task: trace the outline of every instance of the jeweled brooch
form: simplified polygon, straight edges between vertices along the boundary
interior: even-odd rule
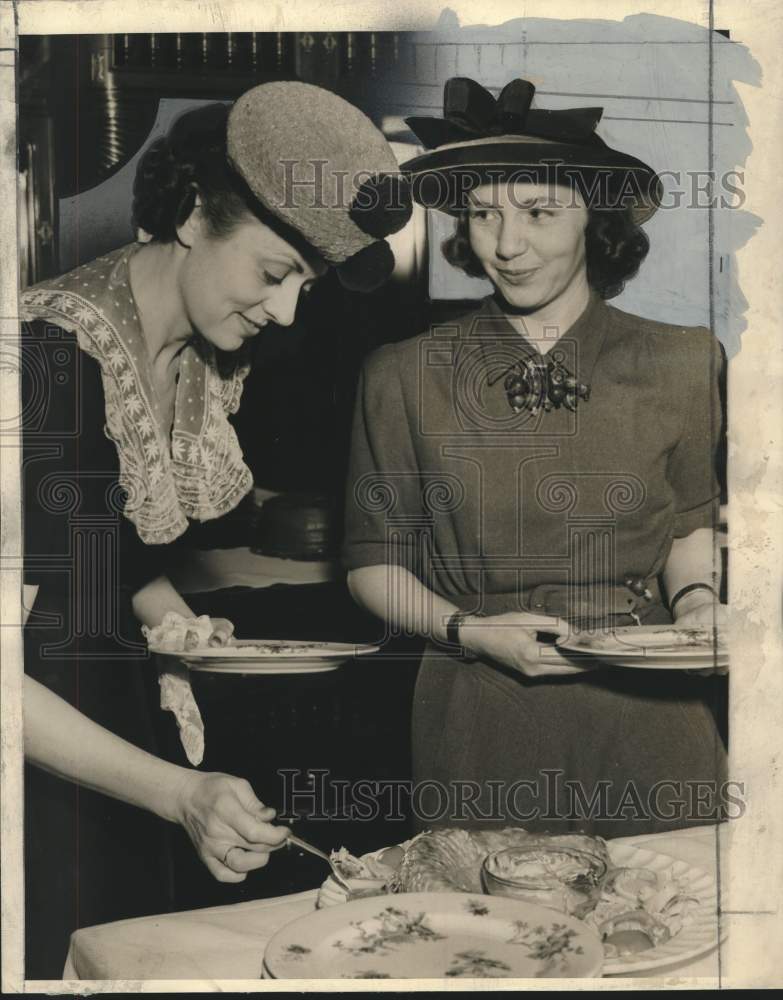
[[[564,354],[560,351],[551,351],[551,360],[525,358],[517,361],[489,381],[489,385],[493,385],[502,378],[509,404],[516,413],[527,410],[534,414],[542,409],[546,412],[563,407],[574,412],[580,400],[589,401],[591,389],[589,385],[580,382],[563,364]]]

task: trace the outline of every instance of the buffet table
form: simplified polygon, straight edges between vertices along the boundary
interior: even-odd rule
[[[63,976],[64,980],[196,980],[207,985],[226,980],[255,980],[260,979],[265,946],[275,932],[287,923],[311,912],[315,905],[316,889],[290,895],[225,906],[135,919],[82,929],[73,934]],[[678,832],[628,838],[620,841],[668,855],[715,874],[717,863],[718,831],[716,827],[701,827]],[[680,979],[717,982],[719,978],[719,948],[705,955],[645,974],[651,977],[674,976]],[[253,876],[262,884],[264,874],[262,870]],[[720,841],[724,840],[722,827]]]

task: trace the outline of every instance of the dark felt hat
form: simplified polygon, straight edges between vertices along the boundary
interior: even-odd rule
[[[411,178],[413,198],[425,206],[456,214],[465,209],[471,188],[489,181],[512,180],[564,185],[576,188],[591,208],[629,207],[638,224],[650,218],[660,203],[663,185],[652,168],[637,158],[607,146],[595,131],[604,109],[594,107],[558,110],[532,108],[535,85],[519,78],[504,87],[497,98],[476,81],[455,76],[446,82],[444,93],[444,118],[410,117],[405,121],[429,151],[402,164],[401,170]]]
[[[259,201],[285,224],[297,231],[322,258],[335,267],[343,284],[352,289],[370,290],[389,278],[394,266],[393,253],[383,238],[400,230],[411,216],[410,189],[384,136],[361,111],[332,92],[303,82],[277,81],[259,85],[242,95],[232,108],[228,123],[228,154],[234,166]]]

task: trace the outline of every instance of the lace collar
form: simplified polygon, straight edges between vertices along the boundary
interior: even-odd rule
[[[204,521],[222,516],[235,507],[252,486],[252,475],[245,465],[236,435],[227,417],[238,409],[247,365],[225,379],[189,343],[182,351],[171,439],[162,431],[160,409],[152,382],[151,366],[130,285],[128,261],[139,246],[135,244],[110,253],[59,278],[43,282],[24,292],[21,298],[22,320],[48,320],[76,335],[80,348],[99,362],[106,405],[106,435],[117,447],[120,471],[119,482],[126,495],[124,513],[134,525],[143,543],[165,545],[185,532],[189,519]]]

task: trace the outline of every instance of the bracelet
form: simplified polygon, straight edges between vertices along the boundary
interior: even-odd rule
[[[677,591],[669,603],[669,610],[674,617],[674,611],[677,604],[680,600],[688,594],[696,590],[702,589],[707,590],[717,599],[718,595],[714,587],[706,583],[698,582],[686,586]]]
[[[449,617],[446,627],[446,638],[448,644],[459,647],[461,644],[459,637],[459,629],[464,620],[470,615],[466,612],[459,609]]]

